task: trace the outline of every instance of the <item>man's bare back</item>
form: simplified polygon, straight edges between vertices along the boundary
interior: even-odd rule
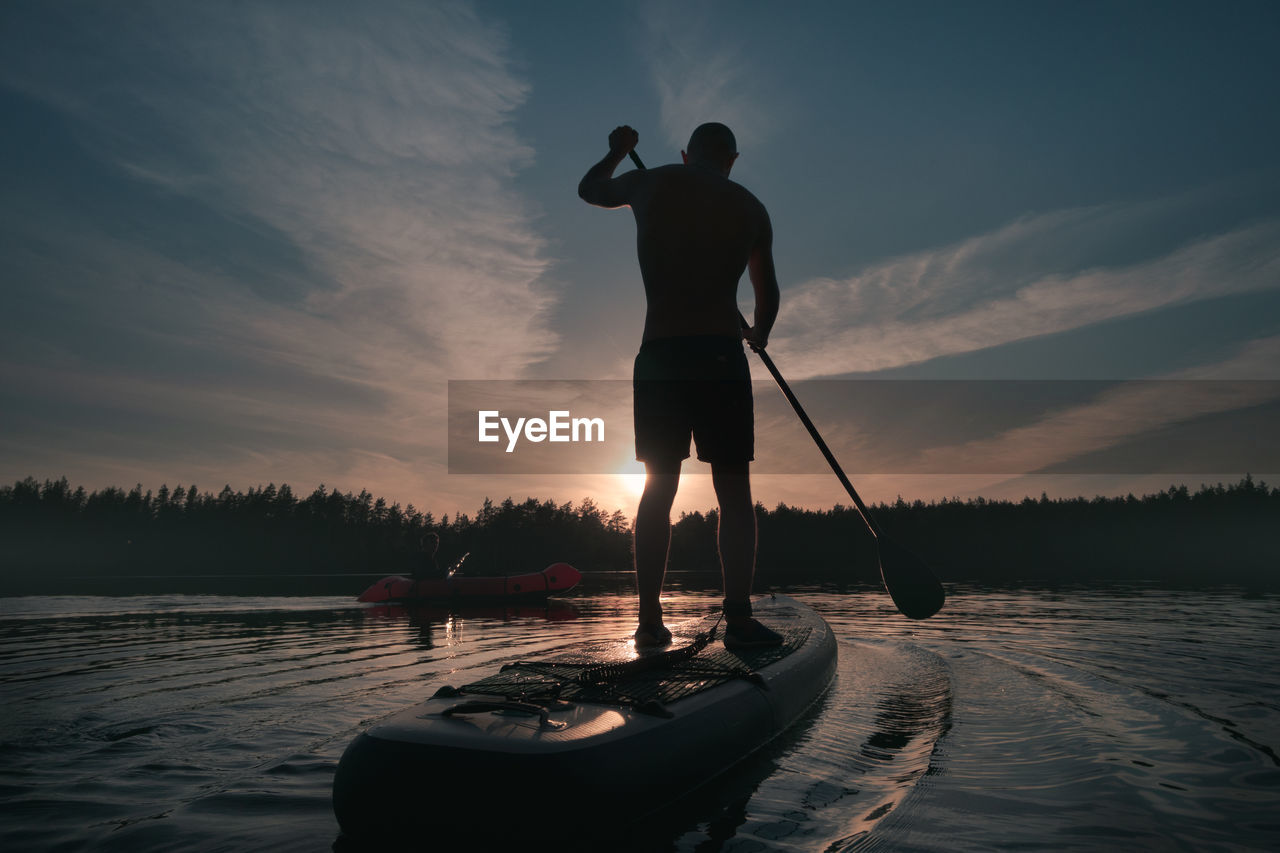
[[[704,334],[740,336],[740,325],[736,295],[739,280],[746,268],[753,248],[767,241],[770,223],[763,207],[751,193],[728,178],[698,166],[670,165],[650,171],[631,196],[631,207],[637,223],[637,249],[648,305],[643,339]]]
[[[778,290],[772,257],[772,229],[766,210],[753,194],[727,177],[732,160],[685,155],[686,162],[643,171],[636,170],[612,179],[612,172],[635,144],[635,132],[623,127],[610,134],[610,154],[585,175],[578,192],[589,203],[611,208],[630,205],[636,220],[638,259],[648,300],[643,339],[701,335],[742,336],[736,294],[742,273],[749,269],[757,304],[755,323],[745,337],[762,347],[777,314]]]

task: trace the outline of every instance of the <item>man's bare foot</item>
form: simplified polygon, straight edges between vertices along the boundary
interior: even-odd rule
[[[634,635],[634,643],[636,649],[658,648],[670,644],[672,640],[671,632],[659,621],[658,623],[642,624],[638,627]]]

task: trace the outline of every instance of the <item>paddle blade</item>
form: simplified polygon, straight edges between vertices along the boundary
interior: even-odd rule
[[[884,537],[877,539],[879,561],[883,582],[897,608],[906,616],[913,619],[925,619],[939,611],[945,602],[945,593],[940,582],[930,569],[912,553]]]

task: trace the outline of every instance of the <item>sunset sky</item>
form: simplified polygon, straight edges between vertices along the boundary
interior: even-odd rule
[[[783,308],[769,349],[868,499],[1112,494],[1280,471],[1260,447],[1280,418],[1278,383],[1127,384],[1123,380],[1280,380],[1280,5],[1273,2],[831,2],[827,3],[209,2],[6,2],[0,8],[0,98],[3,103],[0,322],[0,481],[67,476],[73,484],[232,489],[287,482],[304,495],[320,483],[442,513],[473,512],[486,496],[597,502],[633,514],[635,497],[625,448],[611,469],[549,474],[448,473],[448,380],[626,380],[639,341],[644,307],[630,214],[582,204],[575,188],[617,124],[633,125],[649,166],[675,161],[698,122],[720,120],[735,130],[741,155],[732,175],[765,202],[773,220]],[[776,463],[755,480],[757,500],[823,507],[848,500],[774,390],[760,383],[762,452]],[[934,412],[920,380],[1085,380],[1048,399]],[[1237,454],[1183,475],[1119,458],[1177,429],[1183,441],[1206,436]],[[712,506],[707,476],[683,485],[676,509]],[[860,392],[867,382],[808,384],[810,380],[896,380],[908,400]],[[625,404],[608,421],[630,430]]]

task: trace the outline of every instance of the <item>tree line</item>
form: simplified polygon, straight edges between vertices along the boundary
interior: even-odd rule
[[[620,511],[606,512],[589,497],[576,504],[533,499],[486,501],[474,515],[441,516],[377,498],[365,490],[356,495],[321,486],[301,498],[287,485],[204,493],[196,487],[85,490],[66,481],[26,479],[0,488],[0,579],[85,576],[406,573],[424,561],[423,536],[433,532],[441,538],[438,559],[446,564],[469,552],[464,571],[473,574],[520,574],[563,559],[585,571],[631,568],[631,521]],[[947,581],[1144,579],[1273,582],[1280,562],[1280,540],[1273,534],[1280,514],[1280,491],[1247,476],[1233,485],[1202,486],[1194,492],[1178,484],[1154,495],[1060,499],[902,501],[871,508],[886,534],[915,552]],[[764,584],[828,581],[875,582],[878,573],[874,544],[853,507],[810,510],[780,504],[772,510],[758,504],[760,581]],[[673,526],[670,562],[672,570],[716,570],[716,511],[683,513]]]
[[[115,487],[89,492],[62,479],[40,482],[31,477],[0,489],[0,576],[53,572],[63,575],[126,575],[408,573],[430,558],[423,548],[423,537],[432,532],[441,539],[437,559],[446,565],[470,552],[463,570],[473,574],[515,574],[539,570],[557,559],[592,567],[625,565],[629,560],[629,520],[619,511],[607,513],[588,498],[577,504],[529,499],[519,505],[509,498],[498,505],[487,499],[473,518],[462,512],[452,518],[377,498],[366,490],[354,494],[320,486],[305,497],[298,497],[289,485],[256,487],[242,493],[227,486],[216,494],[193,486],[144,491],[140,484],[128,491]]]
[[[1014,501],[976,498],[879,504],[870,509],[886,536],[917,554],[946,582],[977,582],[1143,580],[1188,583],[1221,582],[1280,586],[1280,491],[1247,475],[1234,485],[1202,485],[1195,493],[1182,484],[1144,496],[1049,499],[1046,495]],[[758,575],[764,582],[783,583],[802,566],[801,576],[812,580],[877,582],[879,569],[874,544],[855,508],[838,505],[829,510],[808,510],[779,505],[773,512],[757,507],[759,534]],[[673,556],[694,555],[697,561],[706,560],[717,519],[715,512],[684,517],[674,527]]]

